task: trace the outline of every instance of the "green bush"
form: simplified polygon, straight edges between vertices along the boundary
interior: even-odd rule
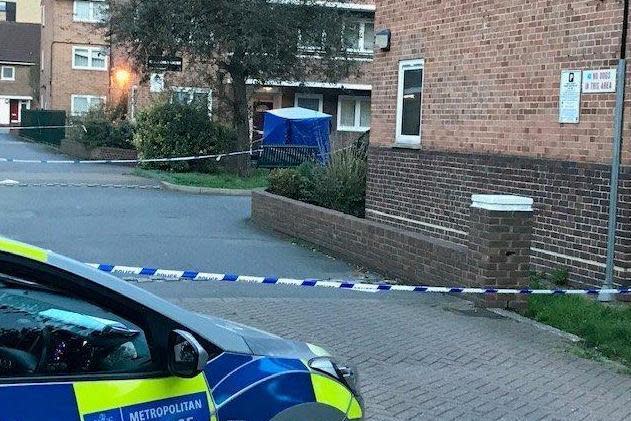
[[[270,172],[268,191],[277,194],[360,217],[365,217],[365,199],[367,168],[367,152],[363,144],[357,144],[350,148],[333,153],[328,164],[324,166],[313,163],[304,163],[296,169],[280,169]]]
[[[364,217],[367,163],[363,156],[355,149],[346,149],[332,155],[331,160],[328,165],[314,168],[311,176],[305,179],[302,192],[305,201],[324,207],[336,210],[359,217]]]
[[[138,113],[134,138],[134,142],[142,158],[180,157],[182,156],[207,155],[229,151],[236,143],[234,131],[230,129],[212,122],[209,118],[207,109],[195,106],[176,103],[157,103]],[[180,171],[213,172],[218,168],[219,164],[212,159],[194,161],[146,164],[146,167],[168,170]]]
[[[76,128],[69,131],[69,138],[83,144],[90,149],[104,146],[130,149],[134,148],[133,142],[134,128],[133,124],[121,116],[117,109],[99,108],[88,111],[85,115],[73,118],[71,123],[84,128]]]
[[[292,167],[287,169],[273,169],[268,176],[268,182],[269,184],[268,191],[275,194],[298,200],[302,200],[302,194],[301,196],[303,182],[298,171]]]

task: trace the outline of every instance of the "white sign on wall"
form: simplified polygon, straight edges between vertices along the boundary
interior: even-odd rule
[[[559,123],[570,123],[574,124],[579,123],[580,117],[581,89],[581,78],[582,74],[580,70],[563,70],[561,76],[559,102]]]
[[[587,70],[583,72],[583,86],[582,93],[611,93],[615,92],[616,86],[616,69],[602,69],[598,70]]]

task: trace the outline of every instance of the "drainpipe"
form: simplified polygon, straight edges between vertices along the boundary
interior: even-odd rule
[[[626,56],[628,24],[629,0],[624,0],[623,14],[623,22],[621,35],[620,52],[617,68],[616,87],[616,99],[614,115],[613,140],[612,161],[611,167],[608,228],[605,280],[603,288],[609,289],[613,287],[615,256],[615,250],[618,196],[618,190],[621,154],[625,90],[626,76]],[[607,302],[612,300],[612,294],[605,294],[601,293],[598,300]]]

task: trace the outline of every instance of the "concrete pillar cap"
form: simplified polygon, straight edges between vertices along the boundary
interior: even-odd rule
[[[524,197],[512,195],[495,195],[475,194],[471,196],[472,202],[471,207],[495,211],[533,211],[533,199],[529,197]]]

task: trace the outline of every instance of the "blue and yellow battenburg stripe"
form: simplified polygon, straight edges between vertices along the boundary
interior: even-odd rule
[[[0,237],[0,251],[10,253],[12,254],[41,262],[47,262],[49,253],[48,251],[31,245],[10,239],[4,237]]]
[[[268,420],[287,409],[305,403],[315,402],[335,408],[349,419],[358,419],[362,417],[362,409],[356,398],[346,386],[328,376],[312,372],[303,361],[296,359],[265,357],[224,353],[209,363],[205,370],[206,378],[217,407],[218,419]],[[317,348],[318,353],[327,354],[323,349]]]
[[[29,384],[0,386],[0,401],[3,407],[3,415],[9,419],[30,420],[54,419],[73,421],[145,421],[162,420],[213,421],[239,419],[251,421],[270,420],[283,411],[304,403],[314,402],[336,409],[350,420],[362,418],[362,409],[356,398],[345,385],[325,375],[313,372],[300,360],[224,353],[210,362],[203,373],[191,379],[170,377],[151,379],[90,381],[69,383]]]
[[[112,381],[78,382],[74,384],[74,388],[78,409],[83,421],[143,421],[181,419],[192,421],[209,420],[209,414],[213,414],[211,420],[215,420],[215,407],[208,390],[204,375],[201,374],[191,379],[170,377],[155,379],[123,380]]]

